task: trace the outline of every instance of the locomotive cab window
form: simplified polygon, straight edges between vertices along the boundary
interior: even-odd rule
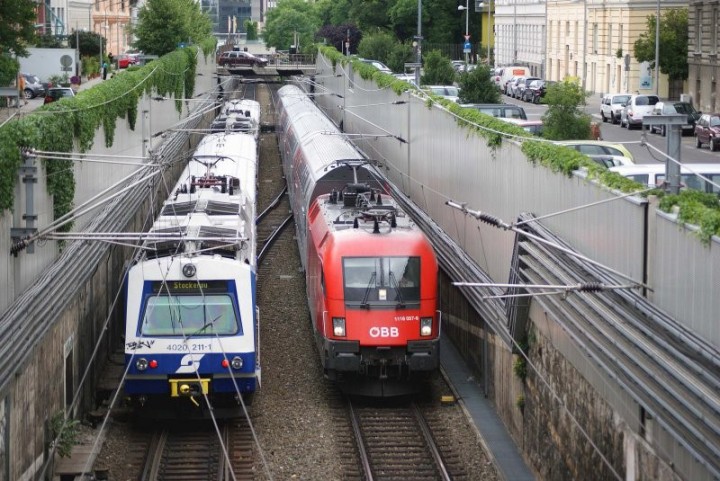
[[[226,294],[214,294],[212,295],[155,295],[148,297],[146,302],[139,334],[146,336],[206,336],[240,334],[238,321],[231,297]]]
[[[399,307],[405,307],[409,304],[416,305],[420,302],[420,257],[345,257],[343,261],[343,280],[345,302],[348,307],[355,307],[368,308],[372,305],[382,307],[388,306]]]

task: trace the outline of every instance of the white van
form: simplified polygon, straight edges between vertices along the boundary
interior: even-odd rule
[[[494,73],[493,80],[496,86],[500,91],[504,92],[506,84],[511,78],[521,76],[531,76],[530,71],[528,67],[522,66],[506,66],[496,68]]]
[[[711,193],[720,194],[720,188],[709,183],[695,174],[699,174],[716,184],[720,185],[720,164],[694,164],[683,164],[681,168],[681,188],[686,188]],[[665,164],[657,163],[659,164],[640,164],[611,167],[609,170],[634,180],[639,183],[652,187],[662,187],[665,181]]]

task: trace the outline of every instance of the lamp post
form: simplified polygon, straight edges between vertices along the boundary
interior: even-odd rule
[[[466,5],[463,7],[462,5],[458,6],[458,10],[461,11],[465,10],[466,14],[465,31],[465,35],[464,50],[465,56],[466,72],[467,68],[469,52],[465,46],[469,40],[470,37],[469,32],[469,0],[466,0]]]
[[[657,0],[656,30],[655,35],[655,93],[657,95],[659,95],[659,52],[660,30],[660,0]]]

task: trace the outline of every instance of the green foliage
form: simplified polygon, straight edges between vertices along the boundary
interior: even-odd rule
[[[350,0],[317,0],[314,4],[314,14],[318,20],[318,25],[326,26],[329,25],[342,25],[348,23],[348,11],[350,7]]]
[[[545,100],[549,107],[543,116],[544,130],[544,137],[553,140],[590,139],[591,134],[590,126],[591,116],[583,111],[580,107],[584,105],[589,94],[585,92],[579,82],[575,79],[568,79],[549,86],[546,93]]]
[[[180,43],[199,43],[208,37],[212,36],[212,23],[207,14],[201,11],[198,3],[193,0],[147,0],[138,13],[138,22],[132,33],[137,37],[134,47],[148,54],[164,55],[175,50]]]
[[[522,412],[524,411],[525,405],[526,403],[524,395],[518,395],[515,403],[516,407]]]
[[[87,56],[82,58],[82,74],[86,76],[100,72],[100,65],[99,60],[97,56]]]
[[[58,411],[50,420],[50,430],[56,451],[60,457],[68,457],[71,455],[72,447],[76,444],[79,433],[78,428],[79,420],[67,419],[62,411]]]
[[[258,23],[251,20],[246,20],[245,24],[246,36],[246,40],[258,40]]]
[[[7,86],[12,84],[16,80],[18,72],[20,67],[17,59],[8,55],[0,55],[0,86]]]
[[[27,46],[35,44],[36,38],[35,32],[36,14],[35,10],[39,4],[34,0],[5,0],[0,3],[0,51],[4,55],[8,52],[18,56],[24,57],[28,56]],[[0,77],[4,74],[0,73]]]
[[[76,31],[68,37],[68,44],[70,48],[77,48],[75,43],[79,43],[80,54],[81,58],[94,56],[98,59],[100,52],[101,40],[104,47],[107,43],[107,40],[96,32],[80,31]]]
[[[65,152],[73,152],[76,145],[79,152],[85,152],[90,149],[97,129],[102,126],[105,134],[105,145],[111,147],[114,140],[115,123],[118,118],[126,119],[131,129],[135,127],[140,96],[145,92],[150,93],[154,91],[163,96],[175,96],[179,113],[182,106],[180,98],[184,96],[192,97],[195,74],[197,47],[191,47],[173,52],[137,69],[131,69],[90,89],[81,91],[74,97],[68,97],[44,106],[28,116],[8,122],[0,128],[0,211],[12,208],[14,199],[15,183],[19,178],[18,169],[22,162],[20,151],[21,147],[33,147],[41,150]],[[72,161],[51,160],[44,163],[47,174],[47,190],[53,196],[55,220],[71,210],[75,191]],[[72,226],[68,224],[64,227],[67,231]]]
[[[386,31],[378,31],[374,33],[366,33],[363,37],[358,47],[358,54],[362,57],[370,59],[374,59],[387,64],[389,58],[398,42],[394,35]],[[400,68],[400,71],[405,70]]]
[[[405,71],[405,63],[414,62],[415,60],[415,54],[412,46],[410,42],[406,42],[402,43],[395,43],[385,63],[393,72],[401,72]]]
[[[57,36],[52,33],[48,31],[46,34],[36,37],[35,47],[40,48],[60,48],[64,47],[61,37]]]
[[[459,76],[458,83],[461,89],[459,98],[461,103],[500,103],[501,101],[499,92],[491,78],[491,68],[487,65],[483,64],[479,64],[475,69],[469,72],[462,72]]]
[[[670,80],[687,80],[689,71],[688,62],[688,12],[686,8],[668,10],[660,19],[660,42],[659,55],[660,71],[668,76]],[[655,68],[656,15],[649,15],[647,19],[647,31],[641,34],[634,44],[634,56],[638,62],[650,62],[651,68]]]
[[[268,11],[262,37],[268,47],[274,47],[279,50],[287,50],[293,44],[296,34],[299,38],[300,50],[307,51],[313,47],[314,36],[319,26],[319,20],[313,4],[300,0],[279,0],[276,7]]]
[[[445,57],[442,53],[436,50],[432,50],[424,55],[424,73],[421,79],[421,85],[452,85],[455,79],[455,71],[449,58]]]
[[[720,208],[717,195],[691,190],[683,190],[677,195],[667,195],[662,198],[659,204],[660,211],[671,212],[676,206],[678,209],[678,220],[701,227],[697,234],[704,244],[708,245],[713,235],[720,236]]]

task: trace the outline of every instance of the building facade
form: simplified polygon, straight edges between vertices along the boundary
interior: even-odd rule
[[[656,15],[659,7],[661,17],[667,10],[688,7],[688,0],[496,0],[496,66],[516,64],[529,66],[533,74],[552,80],[562,80],[568,77],[577,77],[587,91],[599,94],[621,92],[656,93],[664,98],[678,98],[684,90],[681,83],[669,84],[666,75],[657,75],[648,62],[640,63],[633,56],[633,45],[640,35],[647,32],[647,17]],[[709,31],[711,8],[707,7],[704,19]]]
[[[128,31],[131,19],[131,0],[94,0],[91,11],[92,23],[92,31],[104,37],[106,44],[102,46],[105,53],[112,53],[115,55],[127,51],[130,45],[132,40]]]
[[[688,90],[695,107],[699,110],[705,112],[716,112],[720,110],[718,103],[718,76],[720,72],[718,57],[718,48],[720,41],[720,28],[718,24],[720,13],[720,6],[717,1],[705,0],[690,0],[688,15],[689,40],[688,51],[688,65],[689,69],[688,82]]]
[[[494,14],[496,43],[495,44],[495,66],[516,65],[524,65],[529,67],[532,75],[546,78],[546,3],[542,0],[496,0]]]

